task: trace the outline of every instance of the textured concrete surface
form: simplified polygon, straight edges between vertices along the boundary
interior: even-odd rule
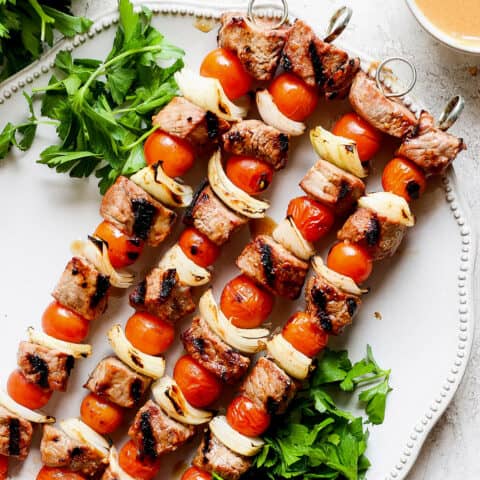
[[[354,9],[352,24],[342,38],[344,42],[379,59],[394,55],[402,55],[412,60],[417,67],[419,76],[414,95],[421,98],[434,114],[438,115],[446,101],[455,93],[463,95],[467,103],[465,111],[453,130],[465,139],[469,151],[458,159],[455,166],[460,186],[471,212],[472,223],[478,228],[480,211],[480,57],[459,54],[447,48],[430,37],[418,24],[402,0],[289,0],[292,11],[298,12],[312,24],[325,25],[326,20],[336,7],[346,4]],[[472,480],[480,478],[480,464],[478,457],[480,442],[480,327],[475,338],[471,360],[464,379],[450,407],[434,429],[423,449],[419,459],[409,476],[409,480],[455,479]],[[115,0],[78,0],[76,7],[78,12],[85,13],[94,18],[115,6]],[[228,6],[228,1],[222,0],[223,5]]]

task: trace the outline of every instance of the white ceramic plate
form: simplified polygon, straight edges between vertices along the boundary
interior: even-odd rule
[[[333,342],[334,347],[347,347],[353,359],[362,358],[368,342],[382,366],[392,367],[393,391],[389,398],[385,424],[371,429],[368,455],[373,464],[368,479],[404,479],[430,430],[447,406],[459,384],[469,356],[473,331],[472,298],[471,294],[474,247],[472,234],[464,213],[452,170],[443,180],[432,181],[425,196],[413,206],[418,221],[393,259],[376,264],[374,273],[368,283],[371,289],[353,326]],[[24,154],[14,150],[0,165],[2,274],[0,278],[1,362],[2,384],[15,365],[16,348],[28,325],[40,325],[42,311],[50,301],[50,293],[70,256],[69,243],[92,232],[100,219],[98,212],[100,198],[95,181],[73,180],[35,163],[41,149],[54,142],[54,132],[46,127],[41,129],[32,149]],[[195,15],[219,16],[218,7],[205,5],[150,3],[155,14],[153,22],[170,40],[186,50],[186,63],[196,69],[205,53],[215,47],[216,29],[206,35],[194,27]],[[124,323],[132,311],[124,297],[111,299],[107,313],[93,325],[90,338],[95,350],[92,358],[78,362],[70,381],[68,394],[54,394],[47,410],[59,419],[78,415],[81,400],[85,394],[82,385],[98,360],[110,352],[104,333],[115,323]],[[268,196],[272,200],[271,216],[279,221],[284,216],[289,199],[302,193],[297,184],[316,157],[305,135],[294,143],[287,168],[276,175]],[[55,50],[41,61],[0,86],[0,128],[8,121],[19,122],[25,117],[25,105],[21,92],[46,83],[51,76]],[[74,49],[74,56],[103,58],[110,48],[117,19],[116,12],[97,21],[90,34],[63,44],[63,48]],[[246,229],[225,247],[215,273],[214,290],[217,296],[226,281],[238,273],[232,262],[250,238]],[[198,440],[163,460],[163,478],[178,478]],[[350,108],[345,101],[320,104],[317,116],[309,120],[309,127],[320,123],[329,128],[337,117]],[[38,433],[31,454],[23,465],[15,464],[12,470],[12,478],[33,479],[40,466]],[[368,191],[381,189],[379,179],[383,165],[392,154],[395,145],[387,141],[381,155],[375,160],[372,174],[368,180]],[[304,305],[301,299],[296,303],[277,301],[274,317],[275,324],[283,324],[291,313]],[[143,275],[160,255],[178,236],[173,235],[164,247],[147,253],[137,265],[139,276]],[[167,358],[169,370],[183,350],[178,340]],[[196,185],[205,174],[205,165],[199,163],[195,173],[189,180]],[[179,333],[190,323],[188,319],[179,326]],[[113,438],[120,443],[122,434]],[[382,320],[375,318],[380,311]]]

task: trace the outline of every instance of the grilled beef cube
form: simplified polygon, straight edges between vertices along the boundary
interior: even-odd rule
[[[66,391],[69,376],[74,366],[74,357],[60,351],[26,341],[22,341],[19,346],[17,357],[17,363],[28,381],[44,388],[55,391]]]
[[[213,149],[218,143],[222,133],[228,130],[230,126],[228,122],[219,118],[214,114],[199,107],[183,97],[174,97],[158,114],[153,117],[153,125],[158,125],[160,129],[170,134],[178,137],[189,142],[199,154],[204,153]],[[157,160],[161,161],[163,159],[159,158]]]
[[[214,472],[225,480],[237,480],[251,467],[252,461],[250,458],[242,456],[231,450],[222,443],[209,429],[205,429],[202,439],[202,441],[192,462],[193,465],[201,469],[210,473]]]
[[[152,246],[158,246],[170,232],[176,217],[175,213],[161,204],[133,182],[122,176],[107,190],[102,200],[100,211],[102,217],[127,235],[133,235],[145,241]]]
[[[306,312],[318,319],[322,327],[328,334],[335,335],[341,334],[346,325],[351,324],[358,307],[361,303],[360,297],[345,292],[329,282],[323,276],[315,275],[307,281],[306,294]]]
[[[217,245],[222,245],[228,241],[233,233],[247,223],[247,218],[229,209],[216,195],[208,183],[204,183],[194,196],[190,205],[187,209],[183,220],[186,225],[193,226],[202,233],[208,237],[211,241]]]
[[[246,372],[250,363],[250,359],[242,355],[228,345],[215,333],[210,328],[206,322],[200,316],[193,319],[191,327],[182,333],[182,341],[185,349],[194,359],[224,382],[228,384],[232,384],[238,381]]]
[[[33,432],[33,428],[31,423],[6,409],[0,406],[0,455],[15,457],[23,461],[28,455],[32,439]]]
[[[418,122],[414,114],[404,105],[399,101],[388,98],[379,90],[374,80],[368,77],[365,72],[361,71],[356,75],[351,88],[349,96],[349,100],[355,112],[377,129],[392,136],[401,138],[410,133],[415,131]]]
[[[314,166],[309,170],[300,183],[300,187],[310,196],[333,210],[338,217],[349,212],[355,205],[357,201],[365,193],[365,185],[360,179],[353,175],[324,160],[318,160]]]
[[[236,155],[252,156],[260,159],[273,166],[275,170],[279,170],[285,167],[287,160],[289,145],[289,135],[283,133],[273,127],[267,125],[261,121],[257,120],[244,120],[233,125],[230,130],[223,134],[223,146],[226,151]]]
[[[162,454],[175,451],[184,444],[194,435],[195,431],[194,427],[190,425],[185,425],[176,421],[163,412],[159,406],[150,399],[138,412],[128,432],[128,434],[136,444],[141,454],[153,460]]]
[[[99,362],[90,376],[84,387],[96,394],[103,397],[119,406],[127,408],[132,408],[143,396],[152,381],[149,378],[138,373],[133,370],[126,365],[115,356],[111,356],[105,358]]]
[[[317,86],[327,99],[341,99],[347,96],[354,77],[360,67],[360,60],[356,58],[350,58],[346,52],[329,43],[325,42],[315,35],[314,31],[303,21],[297,20],[288,33],[286,42],[282,57],[282,67],[287,71],[291,71],[300,77],[311,87]]]
[[[299,298],[309,267],[308,263],[297,258],[284,247],[267,235],[259,235],[253,240],[249,242],[237,259],[236,263],[239,269],[246,275],[276,295],[293,300]]]
[[[283,414],[296,393],[297,388],[295,382],[272,360],[266,357],[260,357],[240,388],[240,392],[261,408],[265,410],[272,415]]]
[[[406,158],[418,165],[427,175],[443,174],[456,157],[460,151],[466,148],[463,140],[436,127],[434,118],[427,111],[422,111],[420,115],[418,128],[413,134],[406,137],[395,154]]]
[[[354,243],[358,243],[368,250],[373,260],[379,260],[393,256],[400,244],[407,230],[406,226],[392,221],[367,208],[359,208],[348,218],[337,234],[338,240],[346,240]]]
[[[158,317],[174,322],[184,317],[195,310],[195,304],[192,298],[192,288],[181,284],[175,269],[154,268],[149,272],[144,281],[141,282],[130,295],[130,305],[134,308],[140,311],[146,311]]]
[[[87,444],[73,439],[62,431],[52,426],[46,425],[43,428],[43,434],[40,447],[42,463],[47,466],[52,467],[65,467],[72,471],[79,472],[87,476],[92,476],[104,469],[108,459],[104,457],[95,449]]]
[[[288,27],[283,26],[277,29],[271,28],[275,25],[276,21],[266,20],[257,20],[258,25],[251,23],[242,13],[233,13],[229,12],[222,15],[221,20],[221,27],[218,34],[218,42],[219,46],[228,50],[232,51],[237,55],[246,71],[256,80],[267,81],[271,80],[278,66],[283,48],[285,43]]]

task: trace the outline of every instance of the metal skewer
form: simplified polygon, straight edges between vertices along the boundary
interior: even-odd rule
[[[460,116],[463,110],[465,105],[465,101],[463,97],[459,95],[456,95],[449,100],[439,118],[437,127],[444,131],[448,130],[457,120]]]
[[[289,12],[288,9],[288,5],[287,0],[281,0],[283,10],[282,15],[278,23],[271,27],[271,29],[278,29],[282,27],[287,21]],[[258,26],[254,13],[254,5],[257,0],[249,0],[247,10],[247,17],[249,21]]]
[[[417,79],[417,72],[415,67],[413,63],[403,57],[395,56],[393,57],[389,57],[382,61],[379,65],[376,70],[375,79],[377,86],[384,96],[391,98],[395,98],[402,97],[406,95],[412,91],[416,83]],[[385,90],[381,77],[382,72],[385,67],[390,63],[395,61],[400,62],[406,64],[410,69],[412,77],[408,86],[402,91],[398,92],[394,92]]]

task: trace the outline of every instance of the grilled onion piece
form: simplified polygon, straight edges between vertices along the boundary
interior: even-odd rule
[[[412,227],[415,223],[415,219],[406,200],[404,198],[389,192],[375,192],[362,197],[358,201],[358,205],[371,210],[381,216],[386,217],[391,223],[398,223],[407,227]]]
[[[24,419],[33,423],[38,423],[42,424],[47,423],[55,423],[55,417],[50,416],[38,411],[31,410],[21,405],[16,402],[2,389],[0,389],[0,405],[8,410],[13,413]]]
[[[75,358],[84,358],[89,357],[92,353],[92,347],[88,344],[79,344],[63,341],[36,330],[32,327],[28,327],[27,331],[30,342],[49,348],[54,349],[71,356]]]
[[[304,260],[309,260],[314,255],[315,251],[313,245],[304,238],[292,218],[288,217],[279,223],[273,232],[272,237],[275,240],[297,257]]]
[[[267,350],[277,364],[291,376],[299,380],[304,380],[310,372],[312,365],[312,360],[301,352],[294,348],[292,344],[285,339],[281,333],[276,335],[267,342]]]
[[[108,457],[110,446],[103,436],[100,435],[94,430],[78,418],[70,418],[60,422],[61,429],[71,438],[81,443],[87,444],[99,452],[104,457]]]
[[[119,464],[118,452],[114,446],[111,445],[109,453],[109,469],[111,473],[115,478],[115,480],[137,480],[131,476],[122,469]]]

